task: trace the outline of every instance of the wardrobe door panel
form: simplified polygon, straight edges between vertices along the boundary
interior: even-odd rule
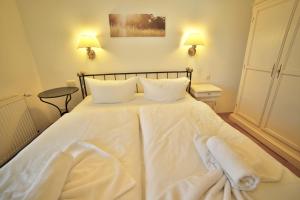
[[[271,108],[268,119],[265,125],[264,130],[270,133],[291,146],[300,151],[300,77],[282,75],[278,89],[277,93],[273,102],[272,108]]]
[[[294,18],[287,40],[280,63],[281,69],[279,68],[276,74],[276,81],[274,85],[271,97],[272,100],[267,111],[265,123],[263,123],[263,128],[266,132],[270,133],[278,138],[290,146],[299,151],[300,151],[300,4],[299,4],[295,14]]]
[[[254,8],[253,17],[254,17],[251,26],[247,47],[243,73],[241,81],[241,85],[239,91],[239,99],[238,97],[236,112],[259,127],[262,121],[263,116],[271,89],[277,66],[277,65],[288,30],[292,16],[293,11],[295,4],[295,0],[283,0],[281,1],[270,1],[258,6]]]
[[[258,125],[260,120],[266,97],[269,89],[269,85],[271,81],[270,73],[268,73],[261,71],[247,70],[244,80],[243,93],[242,93],[239,106],[239,111],[238,109],[239,114],[246,118],[248,120]]]
[[[287,0],[280,3],[277,3],[257,10],[255,18],[256,18],[254,27],[253,38],[251,45],[251,49],[249,53],[248,61],[247,66],[255,69],[271,71],[278,58],[278,57],[288,24],[293,6],[295,0]]]
[[[300,56],[300,20],[298,17],[298,21],[295,34],[295,38],[291,47],[289,50],[289,53],[286,64],[283,69],[281,73],[283,75],[293,75],[299,77],[300,75],[300,62],[299,64]],[[299,8],[299,13],[300,11],[300,5],[298,6]]]

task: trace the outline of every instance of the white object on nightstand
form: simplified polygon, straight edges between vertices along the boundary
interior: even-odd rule
[[[211,106],[212,110],[216,110],[216,102],[218,97],[221,96],[222,89],[212,84],[206,84],[202,83],[204,84],[192,84],[191,88],[191,92],[192,96],[196,99],[204,102]]]

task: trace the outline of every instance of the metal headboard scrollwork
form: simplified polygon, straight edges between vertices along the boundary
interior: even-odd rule
[[[80,86],[82,94],[83,100],[87,95],[87,88],[85,80],[86,77],[90,77],[94,78],[99,77],[104,79],[102,80],[107,80],[107,76],[108,78],[110,76],[114,78],[111,80],[119,80],[116,78],[120,76],[124,77],[125,80],[134,76],[138,76],[145,75],[145,76],[147,79],[149,75],[155,75],[155,79],[159,79],[159,75],[161,75],[165,74],[167,79],[170,78],[172,74],[177,76],[174,76],[178,78],[178,77],[183,75],[189,79],[191,81],[190,82],[187,88],[187,91],[190,92],[191,86],[192,75],[193,69],[189,68],[185,68],[187,69],[183,71],[166,71],[146,72],[134,72],[116,73],[112,73],[96,74],[92,74],[78,73],[77,75],[79,78]],[[138,91],[138,86],[137,88],[137,93]]]

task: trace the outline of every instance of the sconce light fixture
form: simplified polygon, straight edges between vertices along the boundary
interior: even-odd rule
[[[202,34],[198,33],[193,33],[189,34],[185,42],[183,43],[186,45],[193,45],[189,48],[188,53],[190,56],[194,56],[196,53],[196,46],[199,45],[204,45],[203,38]]]
[[[79,39],[78,48],[86,48],[88,57],[91,61],[92,60],[96,57],[95,51],[91,48],[100,48],[100,45],[97,38],[96,39],[96,35],[88,34],[90,35],[86,34],[85,35],[81,35]]]

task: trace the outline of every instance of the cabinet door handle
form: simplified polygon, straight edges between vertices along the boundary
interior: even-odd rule
[[[281,64],[277,72],[278,72],[277,77],[278,80],[282,67],[282,64]]]
[[[274,63],[272,69],[271,73],[271,77],[273,77],[273,73],[275,68],[275,64]]]

